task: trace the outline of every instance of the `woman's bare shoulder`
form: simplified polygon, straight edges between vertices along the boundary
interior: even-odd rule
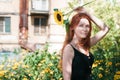
[[[64,55],[74,56],[73,55],[74,51],[71,45],[69,44],[67,44],[64,49],[63,54]]]
[[[68,50],[69,51],[73,50],[72,46],[69,44],[67,44],[64,49],[64,50]]]

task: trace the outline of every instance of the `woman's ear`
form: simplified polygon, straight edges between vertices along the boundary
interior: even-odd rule
[[[73,32],[75,28],[76,27],[70,27],[70,30]]]
[[[74,29],[71,31],[74,32]]]

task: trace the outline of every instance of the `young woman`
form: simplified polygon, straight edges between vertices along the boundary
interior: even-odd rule
[[[92,80],[91,77],[91,71],[92,65],[94,61],[94,57],[93,56],[90,52],[90,48],[103,38],[109,30],[109,29],[105,23],[104,23],[100,20],[94,16],[88,13],[83,9],[82,10],[72,17],[72,18],[71,22],[69,26],[69,30],[66,34],[66,36],[64,44],[62,51],[62,64],[63,76],[63,80]],[[99,29],[100,29],[98,33],[92,37],[91,36],[92,27],[91,25],[91,21],[96,24]]]

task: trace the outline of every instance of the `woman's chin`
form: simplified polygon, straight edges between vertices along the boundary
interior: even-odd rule
[[[83,39],[87,38],[87,36],[81,36],[81,39]]]

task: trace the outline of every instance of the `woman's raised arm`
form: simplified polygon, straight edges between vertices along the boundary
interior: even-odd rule
[[[91,18],[92,22],[96,24],[96,26],[100,29],[92,38],[91,36],[91,41],[90,45],[92,46],[96,44],[98,42],[108,33],[109,29],[109,27],[102,21],[96,17],[90,14],[89,17]]]

